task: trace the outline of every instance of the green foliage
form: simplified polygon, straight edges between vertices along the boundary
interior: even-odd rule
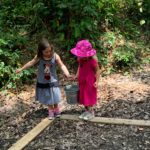
[[[2,39],[0,39],[0,87],[4,86],[8,88],[15,88],[16,84],[16,81],[20,79],[23,81],[27,81],[33,72],[32,70],[27,70],[22,73],[19,75],[18,76],[15,72],[16,68],[20,66],[20,62],[21,52],[16,50],[14,52],[11,48],[11,44],[8,43],[11,41],[6,41]]]
[[[97,53],[100,63],[104,66],[111,72],[118,69],[130,68],[136,65],[139,65],[142,60],[141,57],[145,57],[145,43],[140,44],[141,34],[143,39],[149,42],[150,8],[149,10],[150,0],[79,0],[75,1],[65,0],[33,0],[35,1],[27,0],[14,1],[6,0],[1,0],[0,5],[0,38],[0,79],[1,83],[0,87],[6,85],[9,87],[14,87],[15,83],[18,79],[22,82],[27,81],[29,77],[33,76],[33,69],[24,71],[21,75],[15,75],[15,69],[17,68],[27,61],[36,53],[34,51],[37,44],[37,40],[43,36],[46,36],[61,49],[61,53],[66,55],[66,59],[70,60],[70,64],[74,63],[73,58],[70,58],[69,50],[73,47],[78,40],[88,38],[92,43],[95,49],[97,49]],[[144,62],[149,62],[148,56]],[[132,45],[130,41],[135,44]],[[24,57],[25,54],[27,58]]]
[[[17,82],[19,81],[19,83],[25,82],[29,80],[29,77],[31,77],[33,73],[33,69],[25,71],[19,75],[16,75],[15,70],[20,67],[22,63],[23,63],[30,58],[30,54],[26,54],[25,50],[30,40],[30,30],[35,30],[30,27],[33,25],[32,18],[33,14],[32,5],[31,1],[26,1],[20,0],[22,1],[16,1],[2,0],[0,4],[1,9],[0,14],[0,26],[3,28],[0,28],[0,80],[0,88],[4,86],[4,87],[9,88],[15,88]],[[30,48],[28,48],[28,53],[32,52]]]
[[[99,15],[97,3],[97,0],[87,1],[88,0],[82,1],[75,1],[63,0],[61,1],[51,1],[48,6],[50,14],[52,14],[50,19],[49,23],[51,27],[51,32],[53,32],[57,40],[62,43],[63,47],[64,48],[69,50],[77,41],[77,40],[86,38],[93,39],[97,38],[98,36],[98,20],[97,22]]]
[[[141,65],[143,61],[148,63],[149,61],[148,56],[148,49],[150,48],[146,48],[145,43],[137,40],[131,40],[125,39],[125,35],[124,37],[119,30],[113,31],[115,32],[109,31],[105,32],[101,37],[102,51],[99,53],[102,53],[102,60],[100,59],[102,65],[106,67],[104,68],[107,68],[107,72],[110,73],[119,70],[128,70],[132,68],[133,67],[139,66]]]
[[[134,65],[137,64],[137,61],[135,57],[136,53],[136,49],[135,48],[130,46],[126,44],[127,45],[121,46],[123,47],[118,47],[113,54],[114,58],[113,64],[114,66],[115,67],[119,69],[124,69],[122,68],[128,67],[129,69],[129,67]]]

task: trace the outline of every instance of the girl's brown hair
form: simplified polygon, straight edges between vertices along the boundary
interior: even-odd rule
[[[45,38],[41,38],[43,39],[39,42],[38,46],[37,55],[38,58],[42,58],[43,56],[43,52],[46,48],[50,47],[51,48],[52,56],[54,53],[54,46],[48,42],[49,41]]]

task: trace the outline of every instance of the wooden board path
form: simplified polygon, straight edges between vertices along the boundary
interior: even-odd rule
[[[111,118],[100,117],[96,117],[91,120],[89,121],[95,123],[109,124],[124,125],[128,125],[143,126],[149,126],[150,128],[150,121],[148,120],[137,120],[127,119]],[[61,119],[66,120],[73,120],[78,121],[82,119],[79,119],[77,115],[63,115],[62,114]]]
[[[35,128],[34,128],[30,131],[24,136],[13,145],[7,150],[21,150],[27,145],[37,136],[47,127],[54,121],[52,120],[48,120],[48,118],[43,119]],[[91,120],[90,121],[90,122],[99,123],[108,124],[125,125],[129,125],[142,126],[146,126],[150,127],[150,121],[146,120],[135,120],[127,119],[111,118],[100,117],[96,117]],[[59,118],[63,120],[71,120],[78,121],[80,120],[77,115],[63,115]]]
[[[54,121],[52,120],[48,120],[50,119],[46,118],[44,119],[36,126],[30,131],[19,140],[7,150],[21,150],[27,145],[37,136],[48,126]]]

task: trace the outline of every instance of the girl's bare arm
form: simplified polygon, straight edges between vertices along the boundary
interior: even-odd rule
[[[98,64],[98,60],[97,56],[92,57],[97,61],[96,70],[96,81],[97,87],[100,79],[100,69]]]
[[[77,71],[77,72],[75,76],[75,78],[78,78],[79,74],[79,65]]]
[[[66,77],[70,77],[70,74],[67,68],[62,61],[59,55],[58,54],[54,54],[56,55],[56,61],[59,66],[64,73]]]
[[[96,81],[97,85],[98,85],[100,78],[100,69],[98,64],[97,63],[96,72]]]
[[[39,60],[37,57],[37,54],[32,60],[28,62],[22,67],[16,70],[16,73],[19,73],[24,70],[31,67],[36,64]]]

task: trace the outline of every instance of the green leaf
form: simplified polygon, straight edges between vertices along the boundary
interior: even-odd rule
[[[138,9],[140,10],[139,11],[142,13],[143,11],[142,7]]]
[[[0,46],[8,44],[7,43],[5,40],[1,39],[0,40]]]
[[[60,4],[58,4],[57,7],[61,9],[67,8],[68,6],[66,4],[62,3]]]
[[[141,25],[145,24],[145,20],[140,20],[140,25]]]
[[[140,2],[139,1],[138,6],[142,6],[142,2]]]
[[[75,38],[76,38],[80,37],[81,33],[79,27],[75,27]]]

